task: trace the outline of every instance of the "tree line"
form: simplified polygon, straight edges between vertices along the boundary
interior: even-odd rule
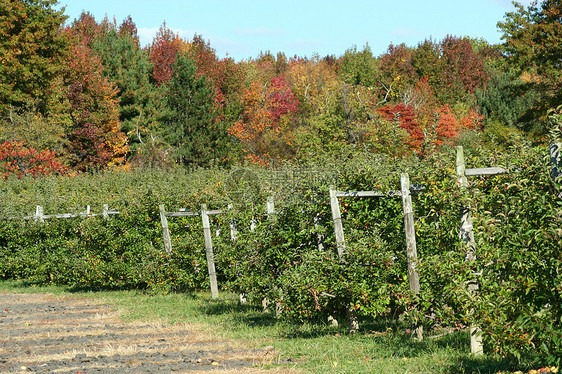
[[[120,23],[107,17],[99,21],[86,11],[70,23],[56,0],[1,0],[0,17],[0,170],[5,178],[10,175],[66,174],[111,168],[229,165],[245,162],[267,165],[288,161],[305,161],[322,157],[350,157],[358,152],[381,153],[396,157],[424,157],[447,146],[479,142],[495,147],[509,144],[512,136],[524,136],[539,144],[559,134],[562,97],[562,0],[544,0],[525,7],[519,4],[498,23],[503,42],[493,46],[483,39],[447,35],[443,40],[427,39],[415,46],[391,44],[385,52],[376,57],[368,45],[350,48],[339,56],[288,57],[282,53],[261,52],[259,56],[240,61],[217,56],[209,41],[196,34],[190,39],[182,39],[163,23],[150,45],[141,47],[134,21],[129,16]]]

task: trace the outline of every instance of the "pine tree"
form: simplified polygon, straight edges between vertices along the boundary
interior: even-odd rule
[[[176,161],[185,165],[207,165],[212,162],[222,163],[227,161],[229,149],[229,136],[219,119],[217,108],[215,104],[216,93],[212,84],[205,75],[198,75],[194,61],[187,55],[178,55],[173,68],[173,75],[168,84],[168,92],[166,106],[166,112],[163,117],[162,128],[165,139],[175,150]]]

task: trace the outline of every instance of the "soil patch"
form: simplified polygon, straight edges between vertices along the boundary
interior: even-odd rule
[[[115,308],[90,301],[42,294],[0,294],[0,373],[97,373],[185,373],[205,371],[228,372],[295,372],[288,369],[263,369],[264,365],[276,361],[278,355],[272,346],[262,349],[240,348],[240,343],[218,340],[194,326],[184,325],[175,326],[159,323],[124,323]]]

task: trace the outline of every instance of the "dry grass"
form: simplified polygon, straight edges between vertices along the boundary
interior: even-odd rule
[[[5,297],[1,306],[9,311],[2,311],[4,321],[2,330],[6,344],[0,350],[0,355],[7,357],[18,355],[17,349],[26,351],[25,357],[21,358],[22,367],[32,366],[40,369],[55,362],[70,362],[70,365],[50,370],[55,372],[81,371],[94,368],[102,368],[111,371],[119,372],[120,362],[99,362],[101,358],[116,357],[129,366],[141,368],[143,364],[149,363],[150,358],[157,358],[158,365],[169,365],[184,361],[188,357],[198,365],[209,365],[209,372],[234,373],[244,372],[255,373],[294,373],[298,371],[278,368],[269,370],[266,365],[278,362],[280,356],[272,346],[261,349],[252,349],[250,345],[240,341],[219,338],[208,329],[196,324],[179,323],[172,325],[157,321],[147,322],[139,321],[127,323],[121,319],[122,312],[105,305],[97,305],[96,301],[41,294],[23,294]],[[255,367],[228,369],[228,362],[249,362]],[[41,342],[52,342],[47,346],[37,346]],[[104,338],[110,333],[111,339]]]

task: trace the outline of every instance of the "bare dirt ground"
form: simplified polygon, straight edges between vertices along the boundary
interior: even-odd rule
[[[194,326],[181,325],[175,326],[158,323],[126,323],[120,320],[118,312],[109,306],[100,305],[95,302],[42,294],[0,294],[0,373],[71,373],[75,374],[104,373],[185,373],[205,371],[214,371],[222,373],[295,372],[290,370],[278,369],[265,370],[264,365],[276,361],[278,356],[273,347],[250,349],[238,343],[218,340]]]

